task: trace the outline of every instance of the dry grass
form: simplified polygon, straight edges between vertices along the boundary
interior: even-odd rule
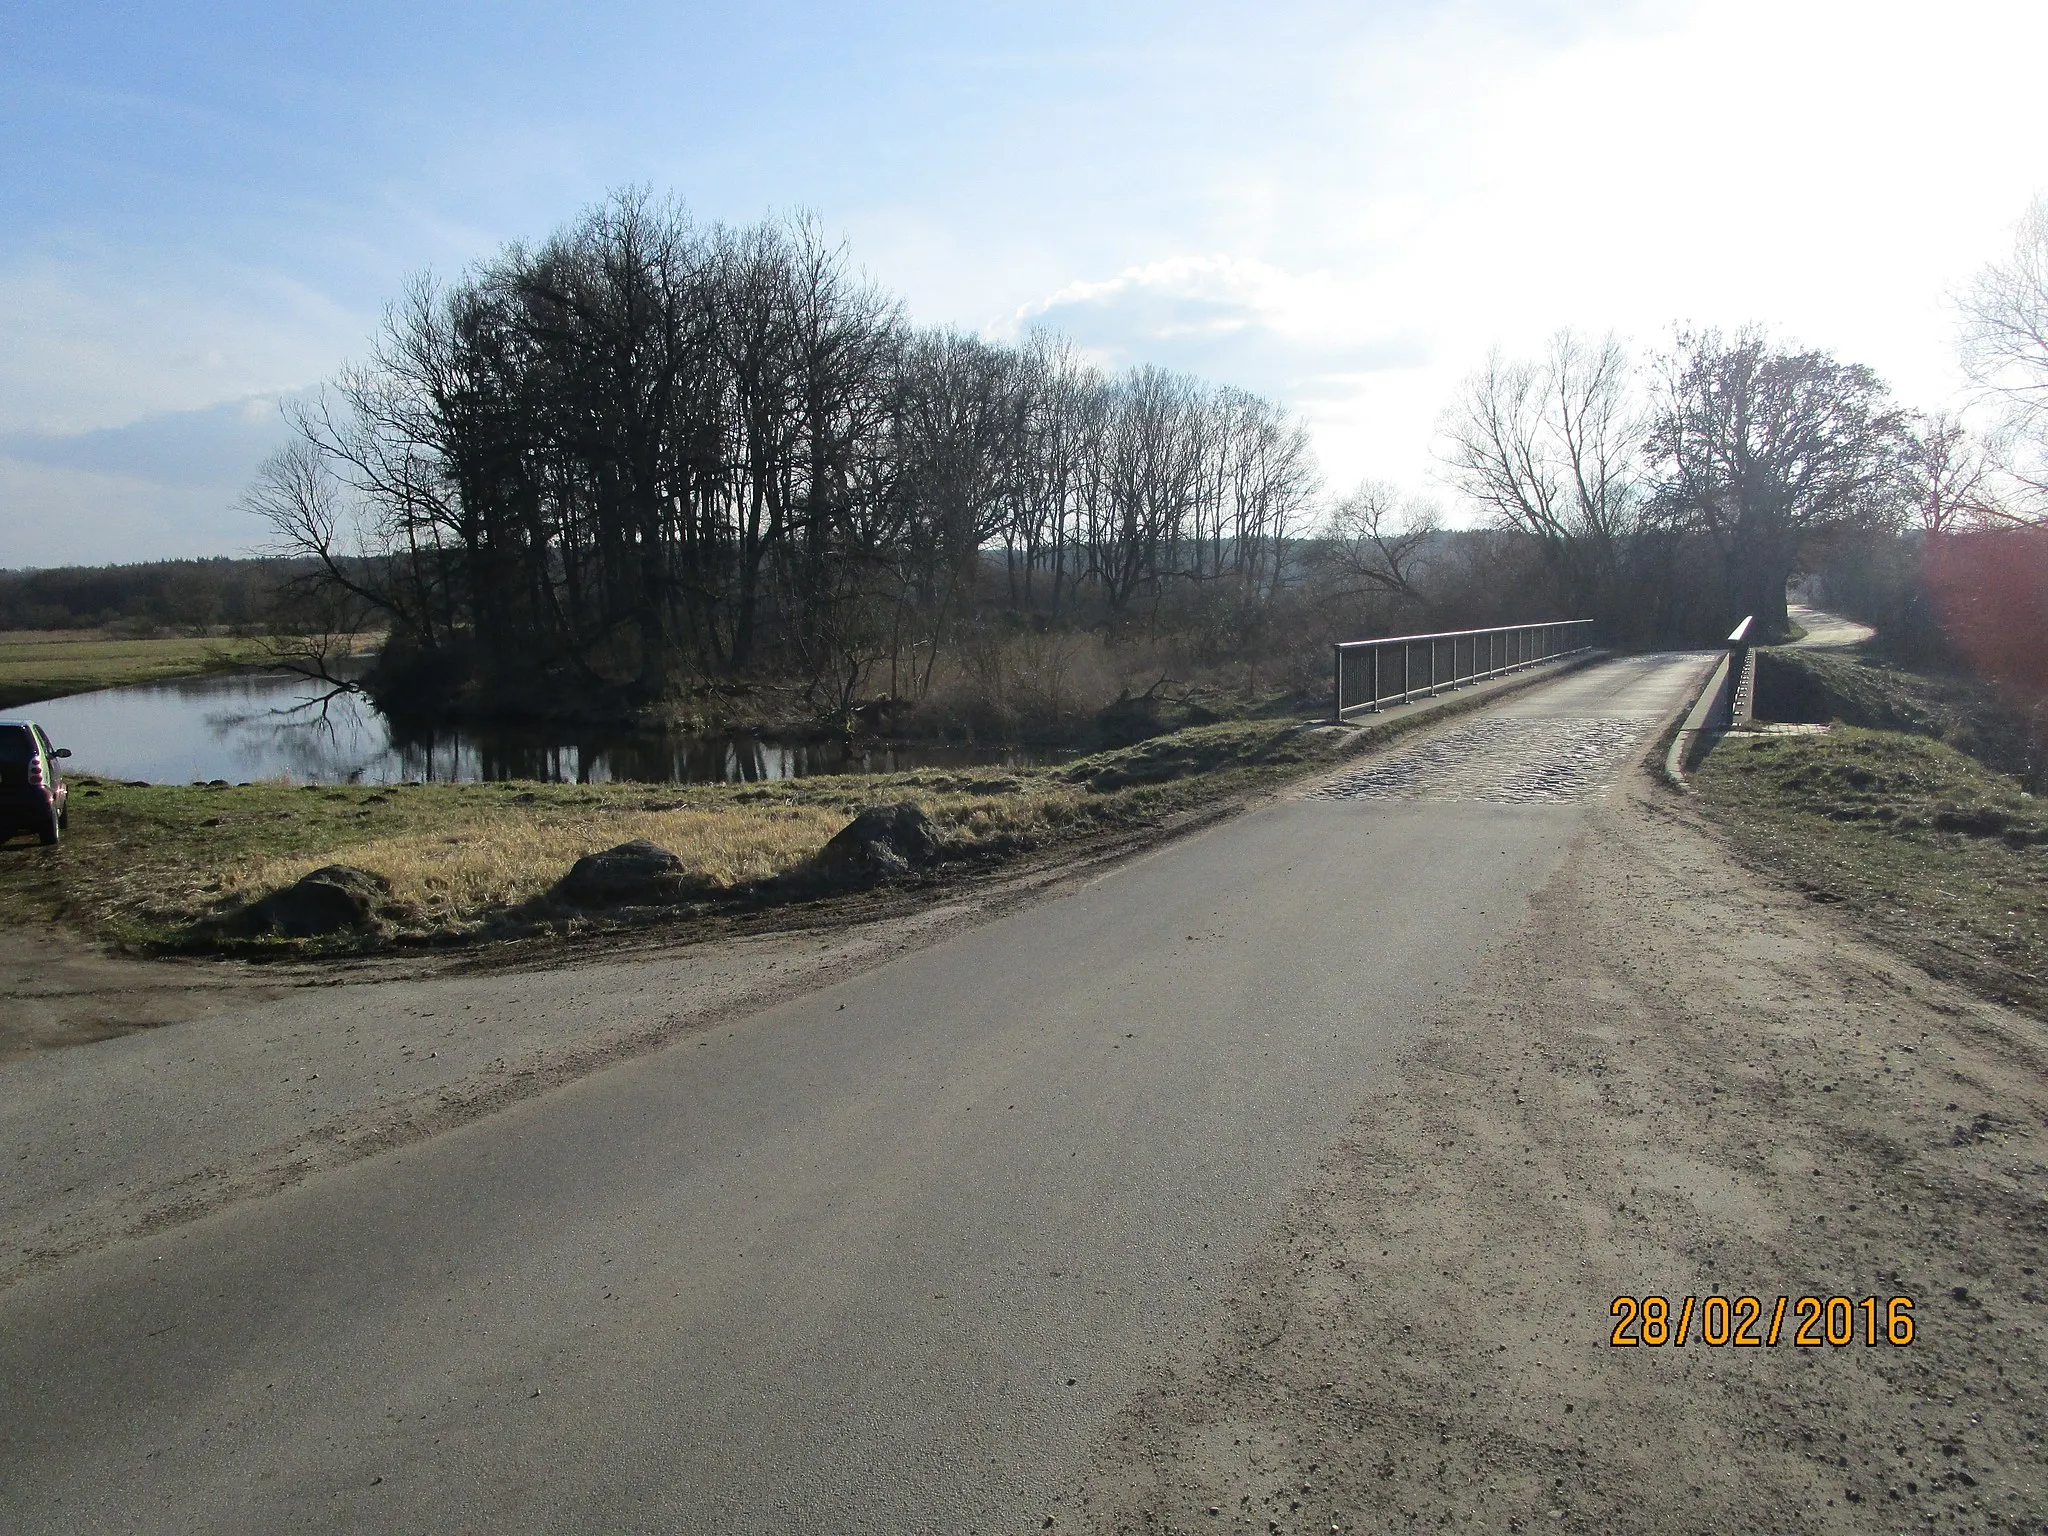
[[[929,769],[911,774],[831,777],[748,786],[476,784],[389,787],[135,786],[75,778],[71,835],[54,851],[17,839],[0,851],[0,921],[63,921],[112,939],[148,947],[203,944],[209,922],[328,863],[365,867],[391,881],[400,938],[439,940],[469,935],[547,892],[583,854],[643,836],[675,852],[687,867],[726,887],[743,887],[796,868],[866,806],[911,800],[933,816],[953,857],[985,857],[1038,844],[1087,813],[1091,823],[1133,811],[1044,770],[954,773]]]
[[[850,818],[838,804],[772,803],[648,809],[614,806],[593,815],[517,806],[501,808],[449,832],[403,834],[343,845],[318,858],[265,858],[233,867],[222,874],[220,904],[239,904],[290,884],[323,863],[343,863],[373,871],[391,882],[393,903],[416,914],[407,925],[432,933],[472,928],[493,914],[542,897],[585,854],[643,838],[675,853],[685,867],[723,888],[741,887],[789,873],[814,856]],[[1034,793],[1021,786],[1003,797],[921,792],[914,785],[898,797],[922,805],[958,853],[1028,842],[1068,817],[1080,792],[1060,786],[1037,786]]]
[[[890,729],[932,739],[1057,743],[1085,748],[1122,746],[1147,735],[1220,720],[1288,720],[1316,707],[1288,685],[1279,667],[1203,664],[1170,643],[1071,632],[1026,630],[972,635],[942,657],[920,704],[892,717]]]
[[[223,896],[243,901],[291,883],[322,863],[344,863],[373,871],[390,881],[395,902],[418,913],[429,928],[467,925],[494,909],[517,906],[543,894],[583,855],[641,837],[674,851],[688,868],[723,886],[739,885],[784,873],[818,851],[845,819],[818,806],[616,811],[599,817],[535,814],[510,808],[451,833],[410,833],[342,845],[316,861],[300,857],[257,859],[223,873]]]

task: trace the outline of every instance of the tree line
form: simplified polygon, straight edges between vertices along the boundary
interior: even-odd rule
[[[0,571],[0,630],[116,629],[144,635],[166,630],[259,634],[312,622],[318,615],[312,608],[295,615],[287,601],[294,580],[309,573],[311,568],[267,559],[213,558],[148,562],[121,565]]]
[[[1609,645],[1707,644],[1747,612],[1767,639],[1786,632],[1786,583],[1859,542],[2037,522],[2048,503],[2048,215],[2038,210],[2014,262],[1988,270],[1968,303],[1970,366],[2007,411],[1989,434],[1905,408],[1868,367],[1780,342],[1763,329],[1678,331],[1650,358],[1565,331],[1537,358],[1494,357],[1466,380],[1441,421],[1442,478],[1485,527],[1455,531],[1430,500],[1375,483],[1326,500],[1304,428],[1269,400],[1152,367],[1108,375],[1053,337],[1010,345],[915,325],[806,220],[701,227],[674,201],[616,194],[538,246],[513,245],[449,285],[419,279],[388,313],[370,356],[294,416],[295,442],[268,465],[248,501],[306,573],[294,589],[335,631],[387,631],[377,684],[387,699],[422,707],[618,713],[735,680],[787,680],[821,711],[843,714],[862,696],[922,699],[942,658],[1009,626],[1173,640],[1190,664],[1281,657],[1305,677],[1334,637],[1567,615],[1595,617]]]
[[[512,247],[450,286],[420,280],[389,313],[372,356],[295,416],[296,441],[269,464],[250,499],[289,556],[312,561],[338,628],[386,628],[386,686],[539,705],[568,697],[620,706],[659,701],[682,680],[769,674],[797,678],[814,698],[843,708],[866,685],[913,690],[981,600],[993,565],[1006,606],[1054,622],[1078,613],[1111,624],[1150,624],[1177,589],[1198,588],[1245,622],[1271,593],[1318,490],[1305,430],[1267,400],[1152,368],[1109,377],[1054,340],[1011,346],[914,326],[804,220],[700,229],[676,203],[619,194],[537,248]]]
[[[2034,550],[2048,527],[2048,202],[2037,202],[2021,225],[2012,257],[1987,267],[1961,298],[1962,357],[1988,425],[1974,432],[1954,412],[1921,413],[1898,403],[1871,368],[1779,342],[1763,329],[1676,331],[1670,347],[1639,365],[1612,336],[1598,342],[1561,332],[1538,359],[1492,359],[1468,379],[1443,422],[1447,477],[1462,495],[1538,545],[1567,607],[1600,618],[1610,639],[1652,641],[1684,632],[1672,619],[1705,593],[1729,615],[1754,614],[1766,639],[1785,634],[1787,581],[1826,568],[1864,573],[1837,583],[1845,593],[1870,590],[1872,570],[1915,564],[1922,549],[1944,549],[1948,569],[1964,561],[1947,542],[1968,534],[1976,550]],[[1887,611],[1887,622],[1928,623]],[[1694,555],[1712,560],[1712,573],[1699,570]]]

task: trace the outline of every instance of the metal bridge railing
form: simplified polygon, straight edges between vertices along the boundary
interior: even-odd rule
[[[1380,708],[1507,673],[1538,662],[1590,649],[1593,621],[1585,619],[1338,643],[1333,648],[1333,720]]]

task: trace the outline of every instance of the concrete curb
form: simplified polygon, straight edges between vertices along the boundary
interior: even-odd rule
[[[1693,793],[1685,772],[1687,761],[1702,738],[1720,733],[1711,721],[1726,717],[1733,680],[1729,656],[1724,653],[1708,679],[1692,709],[1673,738],[1664,760],[1664,777],[1673,788],[1686,793]]]

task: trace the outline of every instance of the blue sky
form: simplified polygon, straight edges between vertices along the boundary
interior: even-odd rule
[[[1527,349],[1564,323],[1656,343],[1671,322],[1761,322],[1876,366],[1914,403],[1947,404],[1959,386],[1949,294],[1996,254],[2048,171],[2029,62],[2048,54],[2048,6],[1969,0],[1938,8],[1784,0],[1572,0],[1460,4],[498,5],[46,5],[13,0],[0,25],[0,567],[244,551],[259,532],[233,503],[278,432],[276,403],[362,354],[382,306],[416,270],[456,271],[510,240],[539,237],[612,187],[646,183],[716,220],[808,208],[921,320],[1001,335],[1052,324],[1110,363],[1154,360],[1274,394],[1306,415],[1333,486],[1370,474],[1429,490],[1435,416],[1490,344]]]

